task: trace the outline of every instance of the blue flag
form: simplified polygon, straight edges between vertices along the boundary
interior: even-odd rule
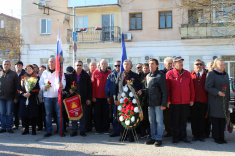
[[[123,64],[124,60],[128,59],[127,58],[126,50],[125,43],[124,35],[122,32],[122,53],[121,66],[121,71],[124,71]]]

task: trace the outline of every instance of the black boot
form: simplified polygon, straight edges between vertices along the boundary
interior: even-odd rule
[[[25,128],[23,133],[21,134],[24,135],[29,134],[29,119],[25,117],[24,119],[25,123]]]
[[[36,124],[37,118],[33,118],[31,119],[32,123],[32,135],[36,135]]]
[[[21,134],[24,135],[29,134],[29,129],[27,129],[25,128],[24,132]]]

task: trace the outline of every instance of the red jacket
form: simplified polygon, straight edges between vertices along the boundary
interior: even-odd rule
[[[97,71],[94,71],[91,79],[93,87],[93,94],[92,98],[106,98],[105,93],[105,87],[108,75],[112,72],[107,70],[104,72],[99,70],[95,70]]]
[[[192,79],[189,71],[183,69],[181,73],[181,75],[179,70],[177,70],[174,68],[166,73],[167,84],[168,90],[168,102],[171,102],[171,104],[189,104],[190,102],[194,102],[195,95],[194,91],[194,87]]]
[[[208,100],[207,102],[208,99],[207,94],[208,96],[207,90],[206,92],[205,87],[206,77],[207,73],[204,71],[200,79],[200,83],[198,80],[198,77],[195,71],[193,71],[192,70],[191,75],[193,81],[195,94],[195,100],[193,101],[198,102],[199,102],[207,104]]]

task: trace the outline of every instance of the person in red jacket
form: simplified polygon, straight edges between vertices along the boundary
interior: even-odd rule
[[[194,104],[191,108],[191,126],[193,137],[192,141],[196,141],[199,140],[203,142],[205,141],[204,136],[204,135],[206,132],[206,120],[205,116],[207,111],[208,106],[207,103],[207,91],[205,90],[205,86],[206,76],[207,74],[205,70],[203,70],[203,64],[201,60],[197,59],[194,63],[194,69],[191,73],[191,76],[193,81],[195,93],[195,97]]]
[[[92,101],[95,102],[94,107],[95,124],[96,134],[100,134],[104,132],[106,134],[110,134],[108,133],[109,125],[109,107],[108,102],[106,98],[105,91],[105,87],[108,75],[112,72],[108,70],[107,69],[108,63],[106,60],[102,59],[100,62],[100,69],[97,70],[93,72],[92,78],[93,92]]]
[[[190,143],[190,142],[187,138],[186,128],[189,109],[189,105],[193,106],[195,97],[193,81],[192,82],[191,76],[189,71],[183,69],[183,63],[184,59],[182,57],[178,56],[179,57],[174,57],[173,61],[174,63],[174,69],[171,70],[166,73],[167,84],[168,90],[168,100],[167,107],[171,106],[172,127],[173,139],[173,143],[177,143],[182,140],[182,141],[186,143]]]

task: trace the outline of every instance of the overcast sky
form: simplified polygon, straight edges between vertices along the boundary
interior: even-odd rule
[[[21,17],[21,0],[0,0],[0,13],[2,13],[15,17],[20,19]]]

